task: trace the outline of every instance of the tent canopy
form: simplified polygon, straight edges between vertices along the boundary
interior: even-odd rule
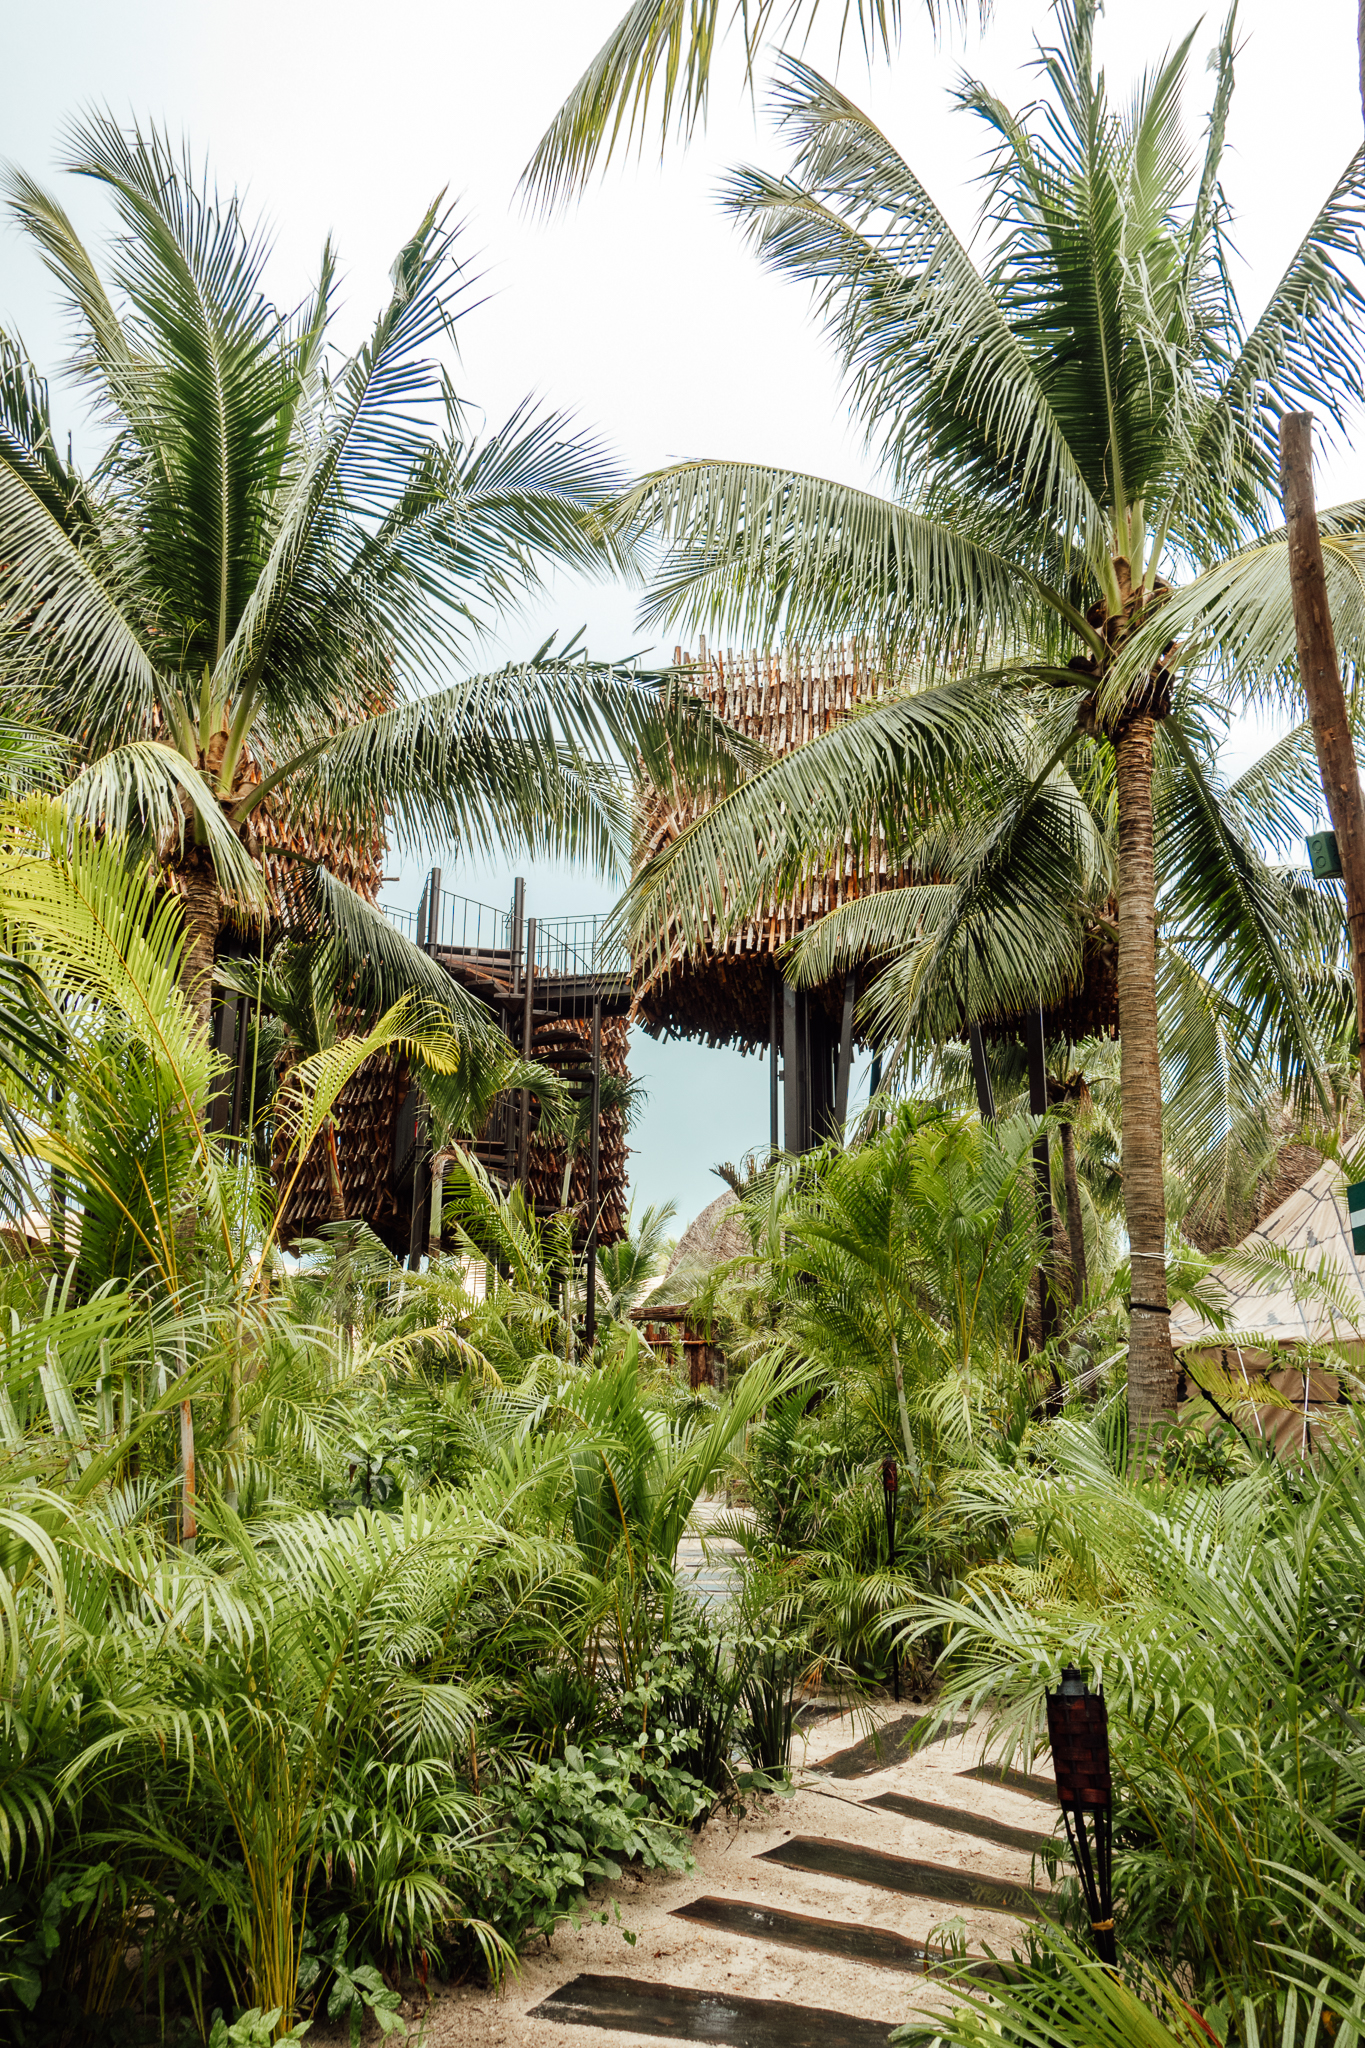
[[[1241,1242],[1238,1259],[1215,1266],[1203,1290],[1226,1312],[1230,1331],[1258,1335],[1277,1343],[1357,1345],[1365,1340],[1365,1256],[1353,1252],[1341,1170],[1331,1162],[1325,1163]],[[1181,1303],[1171,1312],[1171,1344],[1178,1349],[1220,1343],[1222,1334],[1190,1303]],[[1339,1306],[1286,1270],[1277,1275],[1269,1259],[1254,1273],[1244,1263],[1257,1254],[1287,1254],[1313,1269]]]

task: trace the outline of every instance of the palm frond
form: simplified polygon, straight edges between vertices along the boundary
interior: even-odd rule
[[[798,644],[853,636],[867,643],[877,663],[897,675],[910,663],[985,658],[991,649],[1040,648],[1056,628],[1055,608],[1026,568],[961,528],[922,516],[895,502],[832,481],[750,464],[691,462],[646,477],[622,500],[615,517],[623,527],[656,536],[665,551],[641,610],[642,622],[653,627],[681,621],[738,632],[765,646],[778,634]]]
[[[605,166],[620,145],[628,148],[638,135],[642,148],[652,97],[655,101],[661,138],[665,141],[676,110],[678,133],[686,139],[705,116],[712,65],[718,43],[719,0],[635,0],[568,97],[538,145],[520,181],[527,194],[550,207],[583,189],[599,161]],[[818,11],[817,0],[738,0],[730,19],[743,38],[745,81],[751,82],[759,49],[773,29],[794,41],[803,19],[809,23]],[[900,39],[902,0],[856,0],[856,19],[865,52],[889,55]],[[946,8],[937,0],[926,0],[929,19],[936,24],[946,11],[966,15],[965,0]],[[855,9],[855,0],[841,0],[844,32]]]

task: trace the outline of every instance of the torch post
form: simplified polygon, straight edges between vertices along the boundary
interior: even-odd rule
[[[1078,1668],[1066,1666],[1058,1690],[1046,1692],[1047,1717],[1059,1799],[1069,1842],[1087,1904],[1097,1955],[1111,1969],[1117,1963],[1113,1911],[1112,1856],[1112,1789],[1106,1703],[1101,1689],[1092,1694]]]

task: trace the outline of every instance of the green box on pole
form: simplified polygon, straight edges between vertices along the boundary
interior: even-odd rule
[[[1308,836],[1306,842],[1311,868],[1315,879],[1343,879],[1336,834],[1331,829]]]
[[[1347,1186],[1347,1203],[1353,1250],[1356,1254],[1365,1254],[1365,1181]]]

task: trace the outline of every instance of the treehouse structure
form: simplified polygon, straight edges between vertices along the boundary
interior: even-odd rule
[[[482,1005],[521,1053],[552,1070],[587,1101],[589,1130],[570,1168],[568,1205],[600,1245],[616,1242],[623,1233],[628,1196],[624,1118],[618,1109],[600,1109],[600,1077],[604,1071],[625,1080],[632,990],[625,952],[605,947],[605,919],[593,916],[542,921],[527,913],[524,882],[517,880],[511,907],[506,912],[445,891],[437,868],[428,876],[416,914],[389,912],[390,917]],[[567,1148],[563,1139],[540,1134],[536,1097],[524,1091],[499,1097],[484,1128],[472,1136],[471,1149],[491,1178],[505,1188],[521,1183],[539,1214],[561,1209]],[[407,1221],[407,1243],[390,1242],[416,1259],[438,1227],[440,1158],[432,1152],[420,1092],[409,1083],[400,1088],[391,1154],[390,1176],[398,1222]]]
[[[885,846],[873,861],[857,855],[850,834],[842,857],[825,867],[812,867],[791,897],[771,902],[738,933],[700,948],[677,947],[635,967],[637,1019],[656,1038],[685,1037],[770,1055],[770,1139],[774,1148],[803,1152],[845,1122],[853,1047],[855,1003],[877,969],[869,965],[814,989],[796,989],[783,977],[778,956],[792,939],[832,909],[871,892],[902,885],[909,879]],[[764,654],[710,653],[703,640],[698,657],[676,648],[674,660],[693,688],[721,717],[778,757],[811,740],[886,692],[886,683],[854,642],[810,654],[796,647]],[[1086,926],[1081,975],[1075,987],[1030,1017],[1000,1017],[970,1031],[983,1113],[991,1113],[982,1040],[1117,1035],[1116,929],[1111,918],[1095,915]],[[643,856],[658,854],[694,820],[699,809],[653,792],[644,801]]]
[[[683,1037],[769,1056],[770,1144],[789,1152],[804,1152],[843,1126],[847,1111],[859,978],[851,972],[815,989],[796,988],[784,978],[777,957],[784,946],[827,912],[852,899],[903,881],[884,852],[871,863],[855,855],[851,840],[842,858],[826,870],[810,870],[791,897],[771,902],[735,935],[689,951],[680,946],[635,967],[637,1019],[655,1038]],[[699,657],[675,649],[674,663],[712,710],[774,755],[782,755],[827,731],[861,703],[875,701],[886,686],[852,643],[809,654],[796,647],[768,654],[711,654],[702,641]],[[642,857],[660,853],[696,818],[699,809],[651,791],[644,800]]]

